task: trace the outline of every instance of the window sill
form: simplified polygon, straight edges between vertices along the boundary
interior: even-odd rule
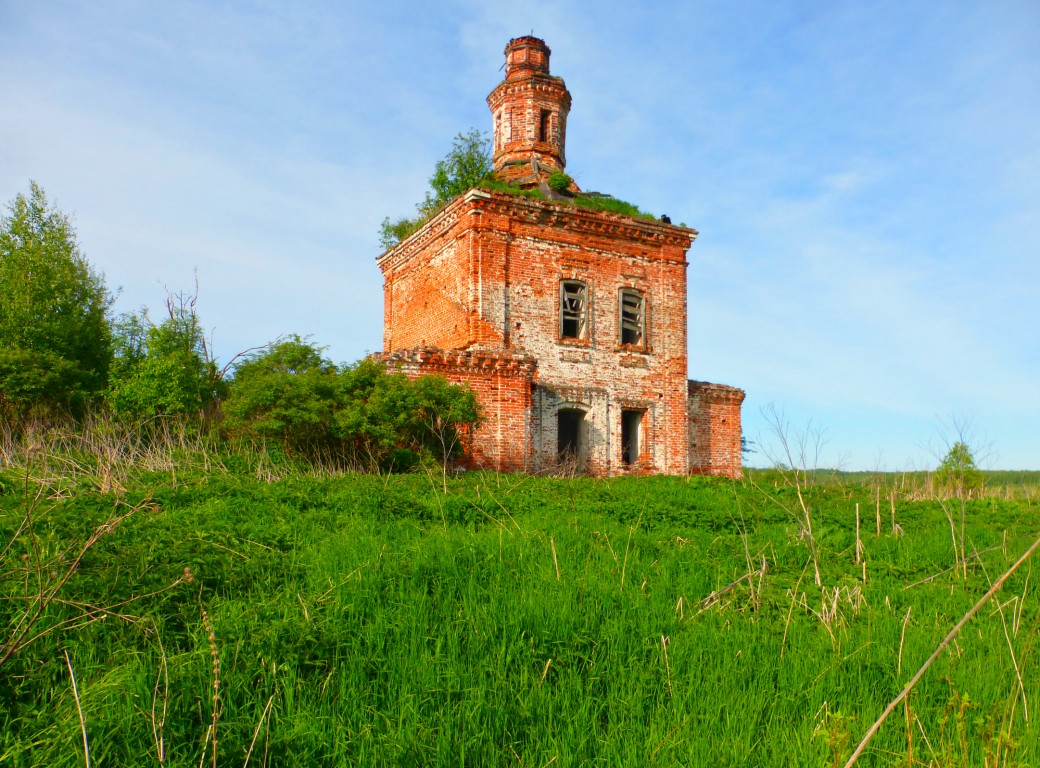
[[[560,338],[556,341],[559,346],[589,348],[593,346],[590,340],[577,338],[566,337],[564,338]]]

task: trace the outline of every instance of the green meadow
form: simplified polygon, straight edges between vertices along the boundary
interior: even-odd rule
[[[784,474],[758,471],[741,481],[664,477],[599,480],[468,473],[443,481],[438,470],[386,476],[294,470],[251,456],[186,451],[173,463],[138,461],[133,471],[113,474],[98,460],[38,451],[0,469],[0,643],[0,766],[83,766],[161,766],[842,766],[868,729],[969,610],[1040,535],[1040,473],[1016,474],[978,500],[936,500],[896,475],[830,476],[794,486]],[[1022,564],[945,647],[873,736],[857,766],[1040,766],[1037,578],[1035,557]]]

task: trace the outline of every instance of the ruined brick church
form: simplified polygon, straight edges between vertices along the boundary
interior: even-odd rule
[[[550,50],[541,39],[527,36],[511,40],[506,48],[505,78],[487,97],[493,120],[493,162],[496,177],[523,189],[539,189],[541,196],[526,196],[476,187],[461,195],[404,240],[377,258],[384,277],[384,360],[410,375],[435,374],[472,387],[483,408],[485,422],[467,439],[466,462],[501,471],[536,472],[568,462],[590,475],[703,473],[738,477],[741,472],[741,405],[745,392],[730,386],[687,380],[687,252],[698,233],[685,226],[580,207],[574,203],[575,185],[561,195],[547,186],[550,173],[564,171],[566,123],[572,97],[560,77],[549,74]]]

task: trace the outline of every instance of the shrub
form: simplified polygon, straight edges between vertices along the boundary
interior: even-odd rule
[[[566,193],[573,182],[572,178],[567,174],[560,171],[554,171],[548,178],[547,183],[550,189],[559,194]]]
[[[147,311],[123,315],[115,325],[115,354],[107,396],[110,404],[117,413],[142,418],[210,412],[224,388],[222,377],[210,355],[196,310],[196,296],[181,294],[167,297],[167,316],[158,326],[149,319]]]
[[[425,376],[413,380],[401,373],[389,373],[381,362],[370,358],[339,368],[321,356],[321,350],[294,335],[247,358],[237,367],[223,410],[225,432],[234,439],[273,441],[288,453],[312,458],[333,456],[353,466],[402,470],[414,465],[417,454],[430,453],[444,459],[460,450],[459,435],[480,420],[476,398],[470,389],[450,384],[444,378]]]

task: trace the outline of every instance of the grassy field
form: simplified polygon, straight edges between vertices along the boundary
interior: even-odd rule
[[[897,477],[836,477],[799,490],[768,471],[741,482],[699,478],[552,479],[472,473],[450,480],[445,495],[439,477],[281,474],[242,457],[193,457],[159,469],[113,477],[51,456],[0,470],[0,643],[0,766],[81,766],[87,738],[91,766],[309,765],[716,766],[843,765],[865,732],[971,607],[1040,534],[1040,507],[1032,474],[998,498],[945,502],[888,494]],[[873,738],[857,766],[1033,766],[1040,765],[1038,615],[1031,561],[1023,565],[944,650]]]

